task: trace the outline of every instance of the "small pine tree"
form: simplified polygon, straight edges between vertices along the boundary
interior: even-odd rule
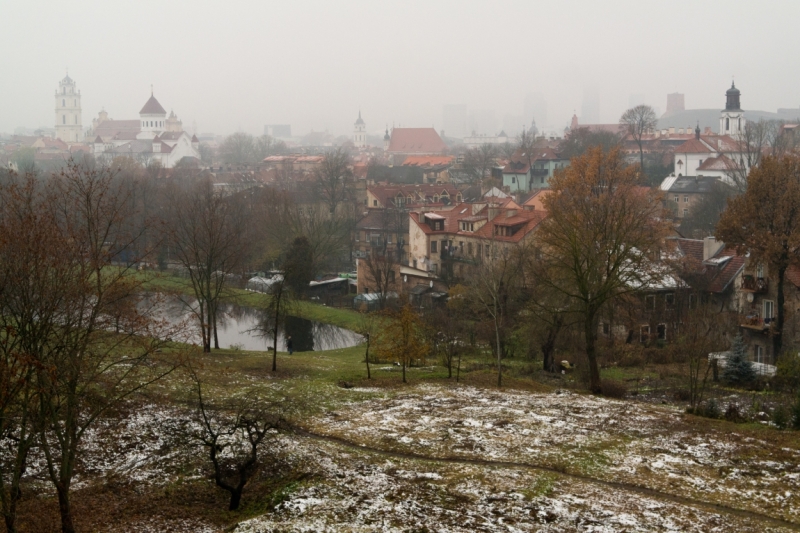
[[[737,335],[734,339],[731,349],[727,358],[722,378],[728,383],[734,385],[740,385],[755,381],[756,375],[752,363],[747,359],[746,348],[741,335]]]

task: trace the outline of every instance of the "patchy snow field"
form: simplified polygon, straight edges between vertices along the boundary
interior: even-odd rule
[[[299,488],[272,513],[241,523],[232,531],[240,533],[295,532],[511,532],[547,531],[556,532],[747,532],[788,531],[792,529],[765,525],[759,521],[660,500],[623,490],[612,490],[600,485],[531,469],[422,461],[348,449],[334,443],[303,439],[295,442],[297,458],[317,472],[318,479]]]
[[[800,506],[800,452],[730,431],[733,425],[690,425],[679,410],[568,393],[536,394],[422,385],[401,390],[352,389],[352,401],[302,423],[313,432],[351,441],[357,446],[299,434],[282,435],[272,446],[293,469],[311,475],[288,488],[274,511],[239,524],[233,531],[244,533],[299,531],[517,532],[538,531],[567,532],[743,532],[796,531]],[[204,484],[203,457],[183,437],[187,418],[182,410],[149,405],[101,422],[87,437],[85,457],[76,480],[77,491],[122,483],[133,492],[166,487],[177,479],[193,478]],[[108,524],[108,531],[160,531],[212,533],[222,528],[192,515],[174,516],[152,511]],[[42,462],[34,455],[29,476],[43,480]]]
[[[766,515],[800,524],[800,450],[780,447],[730,430],[735,426],[710,423],[705,430],[685,422],[683,413],[675,409],[611,400],[561,391],[550,394],[502,392],[469,388],[450,388],[422,385],[408,393],[377,396],[371,400],[354,402],[339,410],[314,419],[308,423],[315,432],[382,449],[432,457],[488,460],[540,466],[599,480],[625,483],[656,490],[663,493]]]

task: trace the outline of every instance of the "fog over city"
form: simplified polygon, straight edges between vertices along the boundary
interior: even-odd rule
[[[719,108],[732,76],[743,93],[743,108],[769,111],[800,106],[800,73],[786,52],[797,49],[800,39],[796,27],[800,6],[792,0],[764,3],[739,1],[650,3],[630,1],[534,2],[523,1],[355,2],[141,2],[129,3],[76,1],[71,3],[2,0],[0,6],[2,56],[0,60],[0,132],[12,133],[16,127],[53,127],[52,95],[67,68],[82,94],[84,125],[103,108],[114,118],[134,116],[148,97],[151,85],[160,103],[180,116],[187,130],[225,135],[238,131],[261,134],[265,124],[290,124],[295,135],[320,130],[349,135],[360,108],[372,136],[393,125],[442,129],[442,105],[461,104],[484,118],[480,126],[488,134],[529,123],[533,100],[546,103],[546,117],[535,117],[540,127],[561,131],[587,102],[596,101],[594,121],[613,123],[630,104],[648,103],[661,115],[666,109],[666,93],[684,92],[686,108]]]

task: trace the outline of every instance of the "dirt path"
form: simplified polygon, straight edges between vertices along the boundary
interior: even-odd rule
[[[570,473],[548,466],[517,462],[454,457],[436,457],[413,453],[392,451],[362,444],[339,437],[319,433],[295,426],[294,431],[299,435],[310,439],[335,444],[354,450],[371,453],[382,456],[429,462],[526,469],[554,474],[563,478],[577,480],[629,492],[656,499],[665,500],[676,504],[688,506],[710,512],[730,515],[800,532],[800,524],[751,511],[679,496],[629,483],[604,480],[578,474]]]

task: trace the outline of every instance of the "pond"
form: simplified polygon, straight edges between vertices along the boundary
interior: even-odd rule
[[[220,314],[217,325],[220,348],[237,347],[244,350],[265,351],[273,346],[273,337],[268,325],[269,321],[266,310],[235,305],[228,303],[220,303]],[[278,332],[278,351],[286,351],[286,339],[291,336],[294,351],[319,351],[337,349],[355,346],[363,341],[362,336],[350,330],[293,316],[289,316]],[[200,333],[197,319],[192,313],[187,302],[194,302],[187,298],[185,302],[178,298],[169,297],[164,304],[166,320],[175,323],[184,321],[197,331],[189,341],[200,344]]]

